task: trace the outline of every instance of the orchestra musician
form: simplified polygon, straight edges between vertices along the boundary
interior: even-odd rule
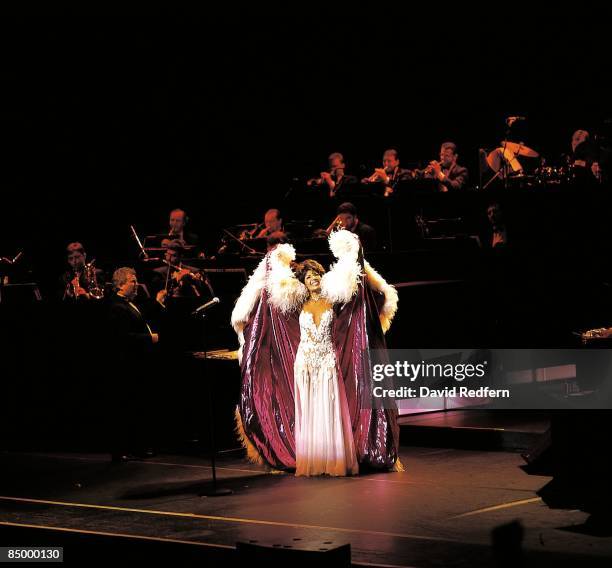
[[[150,457],[154,454],[146,442],[151,436],[152,424],[145,420],[143,415],[148,406],[143,401],[150,389],[143,380],[150,370],[153,347],[159,340],[158,334],[153,332],[140,310],[134,303],[138,288],[137,274],[133,268],[123,267],[115,270],[112,280],[114,293],[108,300],[108,325],[107,329],[109,377],[117,382],[109,391],[112,414],[110,421],[112,462],[125,462],[133,455],[141,458]]]
[[[205,286],[209,284],[206,278],[197,268],[184,264],[182,260],[185,250],[181,240],[163,241],[165,250],[164,257],[165,265],[154,269],[153,286],[156,291],[156,299],[161,306],[166,307],[166,300],[173,298],[199,298]]]
[[[413,178],[413,174],[410,170],[401,168],[397,149],[388,149],[383,153],[382,168],[376,168],[371,176],[363,179],[362,183],[366,184],[375,183],[381,183],[385,185],[384,196],[389,198],[396,190],[398,185],[402,182]]]
[[[177,240],[181,242],[183,246],[189,249],[197,249],[199,242],[199,236],[186,229],[189,223],[189,217],[183,209],[178,208],[171,210],[169,217],[169,229],[166,238],[172,240]]]
[[[602,174],[595,146],[592,144],[589,132],[585,130],[579,129],[573,133],[571,141],[572,154],[567,158],[572,167],[574,175],[583,180],[590,179],[590,173],[597,181],[601,181]]]
[[[81,300],[100,299],[104,293],[104,276],[103,271],[94,267],[93,263],[87,263],[87,256],[83,246],[80,242],[71,242],[66,248],[67,262],[70,268],[63,273],[60,278],[60,295],[62,300]]]
[[[327,235],[334,229],[341,227],[349,231],[358,235],[360,241],[364,251],[369,251],[376,250],[377,243],[376,232],[374,228],[364,223],[359,219],[355,205],[349,202],[345,202],[340,205],[337,210],[337,216],[328,228]]]
[[[487,208],[487,217],[489,222],[491,233],[491,248],[499,248],[507,246],[508,242],[508,234],[501,207],[499,203],[493,202]]]
[[[441,192],[447,192],[450,190],[459,190],[465,187],[468,179],[468,169],[458,164],[458,157],[456,144],[452,142],[444,142],[440,148],[440,157],[439,161],[431,161],[425,170],[422,171],[423,177],[434,179],[438,181],[438,190]]]
[[[313,187],[325,188],[330,198],[333,198],[341,192],[345,193],[349,188],[357,183],[357,177],[346,174],[346,166],[344,158],[342,154],[338,152],[333,152],[328,158],[329,167],[327,171],[320,173],[320,177],[308,180],[307,185]]]
[[[263,227],[259,232],[255,234],[253,238],[266,238],[273,233],[280,231],[283,232],[283,221],[281,213],[278,209],[271,208],[265,213]]]

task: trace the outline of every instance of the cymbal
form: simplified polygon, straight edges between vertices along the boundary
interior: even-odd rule
[[[513,152],[508,149],[496,148],[486,156],[486,162],[493,171],[497,173],[502,169],[503,161],[507,162],[510,168],[510,172],[522,171],[522,167],[520,163]]]
[[[531,158],[535,158],[539,157],[539,153],[532,149],[520,143],[502,140],[500,143],[500,147],[505,148],[507,152],[510,152],[516,156],[518,155]]]

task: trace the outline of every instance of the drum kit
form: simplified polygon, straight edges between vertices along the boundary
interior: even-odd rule
[[[502,140],[499,146],[488,153],[485,158],[486,168],[491,170],[494,175],[484,184],[483,189],[487,189],[495,180],[501,180],[505,187],[517,187],[534,188],[559,185],[570,182],[573,178],[573,167],[568,164],[561,166],[549,166],[537,151],[525,145],[521,142],[515,142],[507,140]],[[540,158],[540,163],[538,167],[528,173],[521,162],[522,158],[535,159]]]

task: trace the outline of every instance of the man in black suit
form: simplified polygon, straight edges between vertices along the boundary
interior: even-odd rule
[[[114,462],[128,461],[130,451],[138,457],[150,457],[153,452],[144,449],[144,441],[150,434],[151,424],[146,422],[143,411],[148,407],[145,399],[150,388],[145,383],[150,377],[151,359],[153,355],[153,347],[159,340],[158,334],[152,331],[140,310],[133,302],[136,296],[138,285],[135,269],[124,267],[116,270],[112,278],[114,292],[108,301],[108,337],[109,341],[108,360],[110,364],[110,375],[116,382],[112,391],[110,405],[114,404],[111,418],[112,444],[112,458]]]
[[[365,252],[376,250],[376,233],[374,228],[360,221],[358,216],[356,207],[352,203],[346,202],[337,207],[337,217],[342,227],[358,235],[363,248]]]
[[[384,184],[384,197],[391,197],[401,183],[413,178],[413,174],[410,170],[401,168],[397,149],[388,149],[383,153],[382,168],[376,168],[373,174],[369,177],[362,180],[362,183],[380,183]]]
[[[329,167],[327,171],[320,173],[320,177],[311,179],[306,183],[310,187],[322,187],[327,191],[330,198],[336,197],[340,195],[345,195],[353,187],[357,184],[357,177],[346,174],[346,165],[343,155],[339,152],[333,152],[328,158]]]
[[[185,248],[190,251],[193,257],[197,256],[197,250],[199,246],[199,236],[188,230],[189,218],[187,214],[183,209],[178,208],[170,211],[169,222],[169,230],[166,238],[169,240],[179,240]]]
[[[458,157],[456,144],[452,142],[445,142],[441,145],[440,152],[440,161],[431,161],[425,171],[425,176],[434,179],[438,181],[438,191],[445,192],[459,190],[465,188],[468,180],[468,170],[457,163]]]

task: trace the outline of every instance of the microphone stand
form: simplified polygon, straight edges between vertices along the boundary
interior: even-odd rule
[[[207,391],[209,418],[209,434],[211,458],[212,478],[212,485],[210,489],[200,492],[197,496],[204,497],[217,497],[230,495],[234,492],[228,488],[220,488],[217,486],[216,465],[216,450],[215,427],[213,396],[213,388],[212,381],[207,372],[208,364],[206,318],[206,309],[199,312],[195,312],[191,315],[202,318],[203,360],[203,373],[207,382]],[[209,290],[213,291],[211,284],[208,283]],[[211,307],[217,305],[212,303]]]

